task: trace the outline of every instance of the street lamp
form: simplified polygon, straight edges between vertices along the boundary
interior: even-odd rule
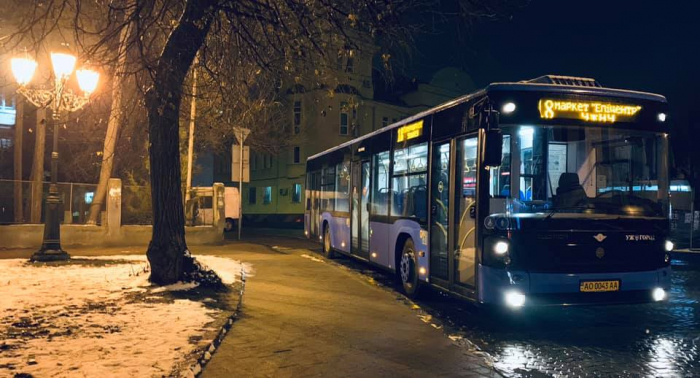
[[[74,94],[66,85],[74,70],[76,62],[76,56],[63,52],[52,52],[51,59],[54,76],[54,87],[46,89],[42,88],[33,89],[27,88],[37,67],[37,62],[27,57],[21,58],[12,58],[11,67],[14,76],[19,86],[17,92],[23,96],[31,103],[39,108],[50,107],[54,121],[53,148],[51,156],[51,182],[46,202],[45,223],[42,247],[32,255],[30,261],[53,261],[66,260],[70,258],[69,254],[60,247],[60,227],[58,207],[61,201],[58,195],[57,180],[58,158],[58,144],[59,122],[61,112],[72,112],[83,108],[89,101],[90,96],[97,86],[99,76],[97,72],[86,69],[81,69],[76,72],[79,87],[83,91],[82,95]]]

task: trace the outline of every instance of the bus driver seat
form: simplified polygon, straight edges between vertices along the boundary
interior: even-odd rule
[[[588,198],[582,186],[579,181],[578,173],[566,172],[561,174],[556,191],[555,202],[555,207],[575,207],[580,202]]]

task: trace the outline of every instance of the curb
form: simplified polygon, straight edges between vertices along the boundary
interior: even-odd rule
[[[246,283],[246,278],[245,271],[241,268],[241,282],[242,284],[239,295],[239,300],[233,313],[224,324],[208,347],[201,352],[197,359],[197,362],[191,366],[180,375],[181,377],[192,378],[199,377],[210,360],[223,341],[226,335],[240,315]]]

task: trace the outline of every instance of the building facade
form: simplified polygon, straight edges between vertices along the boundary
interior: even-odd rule
[[[284,103],[289,121],[289,142],[287,147],[276,153],[252,150],[250,154],[250,182],[243,185],[242,193],[244,224],[274,224],[278,226],[303,226],[305,182],[305,163],[309,156],[386,126],[424,110],[474,90],[474,84],[465,72],[455,68],[445,68],[436,72],[429,83],[415,83],[401,93],[376,93],[372,72],[372,57],[351,53],[338,60],[337,84],[334,89],[325,86],[314,88],[296,82],[285,89]],[[231,156],[215,156],[212,163],[214,180],[230,184],[231,162]]]

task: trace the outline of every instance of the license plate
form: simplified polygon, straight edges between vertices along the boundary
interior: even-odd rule
[[[610,281],[584,281],[580,282],[580,292],[606,292],[619,291],[620,285],[620,280],[612,280]]]

